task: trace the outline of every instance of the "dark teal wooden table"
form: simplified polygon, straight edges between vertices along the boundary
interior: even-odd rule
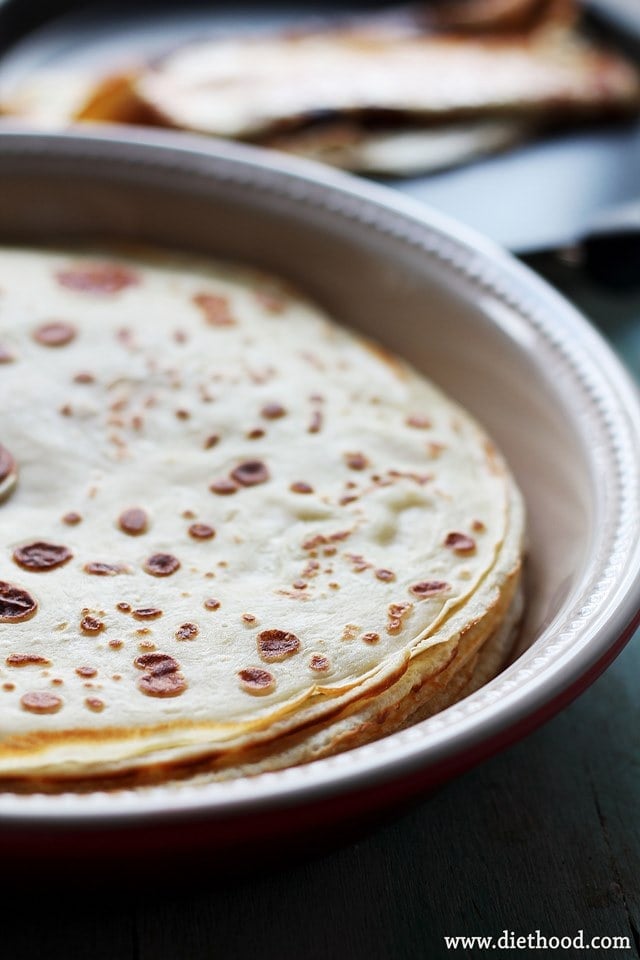
[[[249,880],[226,878],[212,856],[191,873],[169,870],[148,883],[127,884],[125,875],[91,887],[102,868],[98,862],[78,869],[77,886],[71,896],[54,869],[31,888],[11,889],[11,877],[5,874],[0,912],[0,960],[86,960],[262,960],[423,960],[452,956],[640,957],[640,635],[590,690],[564,712],[527,739],[445,787],[365,838],[341,849]],[[640,378],[640,296],[607,294],[590,287],[578,274],[544,256],[531,261],[590,315]],[[619,937],[628,938],[629,949],[576,951],[445,949],[444,936],[500,935],[506,930],[523,937],[538,930],[545,936]]]

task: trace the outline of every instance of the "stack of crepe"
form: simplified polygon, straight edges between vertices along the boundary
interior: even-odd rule
[[[520,495],[502,456],[475,420],[408,365],[336,324],[283,283],[259,273],[160,254],[131,258],[7,248],[0,253],[0,518],[4,535],[0,555],[0,786],[28,790],[149,782],[189,775],[228,777],[302,763],[371,741],[453,704],[493,676],[508,656],[521,609],[520,584],[524,517]]]
[[[296,31],[193,41],[157,58],[105,76],[35,74],[5,101],[5,111],[51,127],[77,121],[102,121],[154,125],[256,143],[360,172],[405,175],[437,169],[498,150],[557,127],[629,116],[640,106],[640,81],[636,68],[583,33],[575,0],[434,0],[427,4],[356,17]]]

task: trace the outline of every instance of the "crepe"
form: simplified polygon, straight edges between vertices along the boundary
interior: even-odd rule
[[[380,13],[348,17],[286,32],[207,38],[182,45],[162,56],[99,77],[95,73],[37,72],[5,99],[4,110],[39,126],[55,127],[72,121],[115,122],[159,126],[252,142],[363,173],[405,175],[433,171],[507,148],[547,130],[583,122],[629,116],[640,109],[640,80],[636,68],[586,36],[578,25],[578,8],[574,0],[456,0],[391,9]]]
[[[413,714],[450,703],[468,689],[484,651],[499,651],[484,680],[502,663],[517,619],[524,519],[521,495],[495,445],[467,413],[399,359],[336,324],[284,283],[259,272],[168,255],[121,257],[8,248],[0,252],[0,482],[3,541],[0,559],[0,780],[39,787],[126,776],[159,780],[202,769],[210,776],[232,776],[299,763],[357,745],[400,727]]]
[[[569,29],[540,29],[526,36],[504,37],[435,35],[416,32],[399,35],[385,25],[378,28],[317,31],[299,35],[205,41],[190,44],[149,67],[133,80],[133,94],[166,125],[227,137],[264,140],[281,133],[312,125],[320,127],[341,117],[384,127],[514,113],[519,117],[560,117],[638,104],[638,77],[631,67],[588,46]]]

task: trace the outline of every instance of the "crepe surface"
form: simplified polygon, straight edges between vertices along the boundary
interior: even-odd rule
[[[523,532],[522,502],[504,462],[487,436],[466,413],[405,364],[335,324],[285,285],[258,272],[161,255],[139,259],[8,249],[0,254],[0,517],[3,533],[0,573],[0,775],[5,778],[101,776],[201,759],[249,773],[242,760],[257,750],[264,767],[295,737],[294,753],[283,753],[288,764],[342,748],[333,731],[348,723],[347,747],[375,736],[367,727],[381,697],[394,729],[420,704],[442,670],[456,675],[508,619],[518,582]],[[305,729],[322,740],[322,749],[305,748]]]

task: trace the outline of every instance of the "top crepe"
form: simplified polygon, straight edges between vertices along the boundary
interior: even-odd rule
[[[266,750],[300,729],[325,726],[398,685],[414,663],[425,682],[452,661],[466,634],[484,641],[504,619],[519,572],[523,521],[520,497],[495,447],[469,416],[405,364],[336,325],[281,283],[256,272],[161,256],[144,260],[8,249],[0,254],[0,475],[3,542],[0,557],[0,775],[6,778],[82,778],[207,756],[223,764],[259,745]]]

